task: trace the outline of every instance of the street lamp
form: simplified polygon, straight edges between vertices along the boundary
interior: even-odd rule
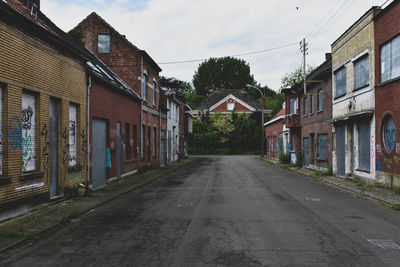
[[[248,84],[245,86],[248,88],[253,88],[258,90],[262,96],[263,101],[262,102],[262,106],[261,123],[261,158],[265,157],[264,156],[264,105],[265,103],[264,94],[261,89],[255,86]]]

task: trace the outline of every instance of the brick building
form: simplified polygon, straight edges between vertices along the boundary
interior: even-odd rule
[[[141,100],[140,96],[121,79],[110,69],[94,56],[88,64],[91,84],[89,88],[89,101],[90,105],[89,114],[89,141],[90,145],[89,162],[89,182],[92,188],[96,188],[103,185],[108,181],[132,173],[138,169],[139,133]]]
[[[375,68],[374,23],[373,18],[380,9],[377,7],[373,7],[362,16],[331,45],[332,53],[332,70],[333,74],[332,81],[332,119],[334,134],[333,138],[334,142],[332,155],[333,171],[337,176],[352,178],[357,176],[368,182],[375,183],[375,177]]]
[[[1,143],[0,150],[0,203],[12,202],[30,197],[45,196],[45,199],[61,196],[72,188],[76,188],[78,184],[86,182],[86,172],[87,168],[86,147],[87,84],[84,63],[87,59],[79,46],[68,39],[67,35],[53,24],[40,10],[40,1],[9,0],[0,2],[0,101]]]
[[[284,144],[284,131],[285,125],[284,127],[285,117],[285,110],[283,107],[273,118],[264,124],[265,129],[266,143],[266,155],[267,157],[275,160],[279,160],[279,154],[283,152],[288,151]]]
[[[301,87],[300,91],[304,93],[301,96],[300,107],[300,118],[303,156],[303,161],[304,165],[312,168],[328,170],[332,165],[332,159],[331,155],[332,149],[332,125],[328,122],[332,117],[332,69],[331,54],[326,54],[327,60],[323,63],[307,76],[306,95]]]
[[[400,13],[400,1],[394,1],[375,17],[375,75],[376,87],[375,91],[376,107],[376,125],[375,129],[376,139],[376,182],[389,187],[400,187],[400,106],[398,100],[400,96],[400,25],[399,21]]]
[[[152,164],[159,165],[160,155],[160,132],[167,129],[160,126],[167,124],[162,120],[166,120],[165,113],[160,112],[159,101],[160,96],[159,85],[159,73],[161,69],[145,51],[138,48],[116,30],[97,14],[93,12],[75,27],[75,30],[79,30],[83,31],[86,46],[130,86],[135,92],[141,96],[142,102],[140,115],[141,119],[139,130],[140,142],[139,151],[140,165],[147,165]]]

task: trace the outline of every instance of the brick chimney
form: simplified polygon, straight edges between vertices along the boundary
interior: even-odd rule
[[[330,60],[332,58],[332,54],[330,53],[325,53],[325,56],[326,60]]]

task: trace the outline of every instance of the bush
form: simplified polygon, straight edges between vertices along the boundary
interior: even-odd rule
[[[303,167],[303,154],[300,154],[298,158],[297,159],[295,166],[298,167]]]
[[[282,164],[290,164],[291,162],[291,157],[290,153],[280,153],[279,158],[279,162]]]

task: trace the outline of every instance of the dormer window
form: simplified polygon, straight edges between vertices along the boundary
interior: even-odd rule
[[[234,102],[231,102],[227,103],[227,110],[229,111],[233,111],[235,107],[235,103]]]
[[[98,53],[110,53],[110,35],[108,34],[98,34]]]

